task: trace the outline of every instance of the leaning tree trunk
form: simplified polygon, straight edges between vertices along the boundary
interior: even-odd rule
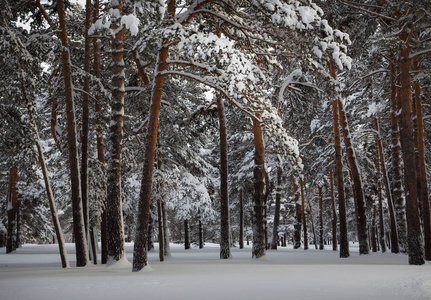
[[[230,238],[230,226],[229,205],[228,182],[228,164],[227,141],[227,137],[226,118],[223,101],[221,94],[219,94],[216,98],[218,116],[219,120],[220,151],[220,218],[221,216],[220,225],[221,225],[220,232],[220,259],[227,259],[231,257],[230,246],[231,243]]]
[[[394,206],[393,202],[392,191],[390,187],[384,156],[382,143],[380,131],[377,117],[374,118],[376,133],[377,131],[377,147],[379,159],[381,167],[381,173],[383,177],[383,181],[384,183],[386,196],[387,198],[390,217],[391,235],[391,253],[399,253],[398,232],[396,221]]]
[[[408,247],[407,244],[407,230],[406,209],[401,171],[401,145],[400,138],[399,115],[399,104],[397,93],[397,77],[396,68],[392,62],[390,66],[391,90],[390,98],[391,100],[391,149],[392,177],[393,187],[392,192],[396,217],[398,228],[398,233],[399,247],[401,252],[406,252]]]
[[[103,173],[105,174],[105,160],[104,147],[103,128],[103,124],[101,118],[102,108],[101,101],[102,97],[98,94],[94,97],[96,98],[95,109],[96,118],[97,150],[97,155],[98,159],[102,166]],[[106,208],[107,207],[103,207],[101,218],[101,229],[100,227],[101,235],[101,263],[106,265],[107,261],[107,219]],[[98,41],[95,37],[93,40],[94,68],[94,74],[96,78],[101,79],[101,68],[100,47]],[[99,0],[94,0],[93,15],[93,22],[95,23],[99,18]],[[93,35],[99,35],[96,31]],[[106,200],[104,205],[106,206]]]
[[[120,13],[112,20],[111,27],[115,33],[115,37],[112,41],[112,62],[111,66],[112,78],[112,95],[110,131],[110,157],[108,161],[107,184],[107,224],[108,246],[108,264],[125,259],[124,230],[121,191],[121,172],[123,127],[124,109],[124,85],[125,79],[123,54],[124,56],[124,45],[123,40],[125,31],[125,27],[121,24],[121,14],[123,7],[123,2],[120,0],[114,8]]]
[[[424,127],[421,98],[421,88],[419,82],[415,80],[414,85],[415,98],[414,96],[414,106],[416,114],[415,118],[417,131],[416,135],[417,153],[417,164],[418,186],[418,193],[419,199],[422,209],[421,213],[423,228],[424,226],[425,255],[425,260],[431,260],[431,227],[430,210],[429,197],[427,183],[426,165],[425,156]],[[419,71],[419,67],[417,59],[413,59],[413,71]]]
[[[154,168],[155,149],[157,138],[158,123],[161,103],[161,99],[164,82],[164,75],[160,74],[167,69],[167,60],[169,52],[169,47],[171,42],[169,38],[165,38],[162,43],[159,49],[157,62],[154,77],[154,82],[152,92],[151,104],[148,123],[148,130],[146,136],[146,141],[144,159],[143,173],[140,193],[138,207],[138,211],[136,229],[136,235],[134,247],[133,264],[133,271],[136,272],[144,268],[147,264],[147,251],[146,244],[148,232],[148,224],[150,204],[153,172]],[[176,5],[175,0],[169,0],[166,18],[174,18]]]
[[[424,243],[418,206],[417,180],[415,150],[415,143],[413,130],[412,107],[411,74],[410,75],[411,68],[410,49],[408,45],[400,51],[400,81],[399,98],[401,106],[401,117],[400,121],[401,133],[401,142],[404,165],[404,176],[406,196],[407,239],[408,241],[408,248],[409,264],[417,265],[421,265],[425,263],[424,250]],[[407,41],[409,34],[405,28],[400,35],[401,40]]]
[[[71,191],[74,235],[76,252],[76,267],[84,266],[88,264],[88,248],[86,240],[84,220],[81,196],[81,189],[79,165],[76,128],[75,119],[75,112],[73,94],[73,88],[71,74],[70,55],[66,27],[66,15],[63,0],[57,0],[57,5],[60,28],[60,38],[62,45],[62,60],[63,78],[65,90],[66,113],[67,119],[67,128],[68,144],[71,181]]]
[[[277,181],[276,196],[275,211],[273,229],[273,234],[272,238],[271,249],[277,250],[278,240],[278,231],[280,216],[281,197],[282,187],[281,189],[282,181],[282,169],[280,165],[277,170]]]
[[[299,189],[297,182],[292,178],[292,182],[294,189],[294,193],[295,213],[294,234],[294,247],[292,248],[296,249],[300,248],[301,244],[301,237],[302,217],[302,209],[301,205],[299,201],[300,196]]]
[[[350,131],[348,123],[344,106],[340,99],[338,97],[338,106],[340,121],[340,123],[342,130],[347,157],[350,168],[353,186],[353,194],[357,207],[357,225],[359,244],[359,254],[368,254],[370,249],[369,248],[369,244],[367,224],[366,210],[366,206],[365,199],[363,191],[363,185],[359,167],[356,157],[355,151],[352,144]]]
[[[301,199],[301,203],[302,211],[301,209],[302,221],[303,232],[304,244],[304,250],[308,250],[309,247],[308,242],[308,237],[307,224],[305,210],[305,202],[304,187],[304,183],[302,179],[300,179],[300,183]]]
[[[7,211],[8,219],[7,234],[7,238],[6,253],[10,253],[16,250],[16,239],[15,241],[16,235],[16,210],[18,194],[16,184],[17,186],[17,178],[18,170],[15,168],[11,168],[9,175],[9,181],[7,197]]]
[[[264,200],[265,182],[265,152],[262,129],[260,121],[260,113],[256,113],[256,118],[258,119],[253,118],[253,128],[255,152],[254,157],[254,167],[253,171],[254,177],[254,190],[253,201],[254,201],[252,221],[253,236],[252,255],[253,258],[259,258],[266,255],[265,232],[265,222],[264,218],[265,206]]]
[[[85,73],[83,91],[82,114],[81,153],[81,192],[86,238],[89,242],[89,218],[88,195],[88,170],[89,126],[89,103],[90,81],[89,72],[90,74],[91,54],[91,41],[88,34],[91,24],[91,6],[92,8],[91,0],[86,0],[85,10],[86,9],[85,29],[84,36],[85,40],[84,47],[84,71]]]
[[[333,121],[334,137],[335,157],[337,184],[338,195],[339,209],[340,231],[340,258],[346,258],[350,256],[349,249],[348,235],[347,222],[346,209],[346,205],[344,185],[341,142],[340,131],[338,103],[339,101],[336,99],[332,99]],[[329,68],[331,77],[336,81],[336,75],[334,63],[330,63]]]
[[[27,103],[27,107],[29,118],[30,126],[33,131],[35,137],[39,160],[41,167],[46,190],[50,208],[50,210],[58,243],[60,255],[62,263],[62,268],[69,268],[69,263],[64,239],[63,234],[59,220],[55,203],[54,198],[49,179],[48,172],[46,166],[44,155],[43,153],[36,121],[35,118],[36,110],[35,105],[32,100],[28,99],[25,91],[24,84],[22,84],[22,89],[25,99]]]
[[[330,194],[331,199],[332,213],[332,237],[333,251],[337,251],[338,249],[337,230],[337,215],[335,202],[334,191],[334,185],[333,172],[331,168],[330,173],[330,190],[331,196]]]

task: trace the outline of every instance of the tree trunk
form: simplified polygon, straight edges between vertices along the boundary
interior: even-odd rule
[[[17,200],[16,203],[16,232],[15,245],[15,249],[19,248],[21,245],[21,220],[20,207],[21,201]]]
[[[333,251],[337,251],[338,250],[337,231],[337,217],[335,201],[334,192],[334,185],[333,172],[331,168],[330,173],[330,191],[331,195],[332,215],[332,241]]]
[[[53,194],[50,183],[46,166],[44,155],[43,153],[36,121],[35,118],[36,111],[35,104],[27,97],[24,84],[22,84],[22,88],[23,94],[27,104],[27,108],[28,112],[30,125],[36,140],[36,145],[38,153],[38,156],[41,167],[48,199],[53,223],[57,239],[58,240],[59,250],[63,268],[69,268],[69,263],[64,239],[63,234],[59,220]]]
[[[10,169],[9,178],[8,192],[7,197],[7,209],[8,219],[7,234],[7,238],[6,253],[10,253],[16,250],[16,211],[18,194],[16,184],[17,186],[17,178],[18,170],[15,168]]]
[[[200,218],[199,220],[199,249],[202,249],[204,247],[203,234],[203,224]]]
[[[410,72],[411,68],[410,50],[407,45],[400,53],[400,82],[399,97],[401,105],[401,117],[400,121],[401,129],[401,142],[404,165],[404,173],[406,196],[406,204],[407,232],[409,264],[417,265],[421,265],[425,263],[424,250],[424,243],[418,206],[417,180],[415,152],[415,143],[413,130],[411,78]],[[408,39],[408,34],[407,29],[404,29],[400,36],[403,41]]]
[[[301,238],[302,218],[302,209],[301,205],[299,201],[300,196],[299,189],[297,182],[291,177],[294,189],[295,214],[294,235],[294,249],[297,249],[301,247]]]
[[[317,240],[316,230],[315,230],[313,214],[312,209],[312,207],[309,199],[307,199],[309,210],[309,215],[311,224],[311,228],[313,233],[313,243],[316,250],[318,249]]]
[[[265,182],[265,152],[262,129],[259,119],[260,119],[260,113],[256,113],[257,120],[253,117],[253,130],[255,151],[254,158],[254,167],[253,171],[254,177],[254,192],[253,199],[254,203],[252,220],[253,234],[252,257],[255,258],[259,258],[266,255],[265,232],[265,222],[264,218],[265,206],[264,200]]]
[[[280,216],[281,197],[282,187],[281,189],[282,181],[282,169],[280,165],[277,170],[277,181],[276,196],[275,211],[273,229],[273,234],[272,238],[271,249],[277,250],[278,240],[278,231]]]
[[[366,206],[365,199],[363,191],[363,185],[359,167],[356,157],[355,151],[352,144],[350,131],[344,106],[340,99],[338,99],[338,106],[340,121],[340,123],[342,130],[347,157],[350,168],[353,186],[353,194],[357,207],[357,225],[359,244],[359,254],[369,254],[369,244],[367,224],[366,210]]]
[[[346,204],[344,188],[343,168],[342,161],[342,152],[341,145],[340,128],[338,112],[338,103],[337,99],[332,99],[334,139],[336,169],[337,183],[339,210],[340,234],[340,258],[346,258],[350,256],[349,249],[348,234],[347,225],[346,208]],[[332,62],[329,66],[331,77],[336,80],[335,68]]]
[[[304,187],[304,183],[302,179],[300,179],[301,200],[301,204],[302,210],[301,209],[302,221],[303,234],[304,242],[304,250],[308,250],[309,247],[308,242],[308,237],[307,224],[305,210],[305,202]]]
[[[125,259],[124,230],[121,192],[122,188],[121,183],[122,142],[123,134],[124,102],[124,83],[125,79],[124,70],[124,59],[123,61],[124,50],[123,37],[124,39],[125,28],[121,23],[121,15],[123,7],[123,1],[115,2],[116,6],[112,8],[118,10],[118,16],[112,20],[111,27],[115,33],[115,37],[112,41],[112,62],[111,66],[112,78],[112,95],[110,131],[111,154],[108,162],[107,183],[107,224],[108,246],[108,264]]]
[[[239,219],[240,219],[239,223],[239,248],[242,249],[244,248],[244,210],[243,191],[243,187],[241,187],[239,193],[239,207],[240,205],[239,211],[240,209],[239,214],[240,214]]]
[[[164,201],[162,201],[161,204],[163,216],[163,225],[164,243],[164,256],[171,256],[170,245],[169,231],[168,224],[166,208]]]
[[[373,214],[372,223],[371,238],[372,252],[377,252],[377,230],[376,226],[377,210],[377,204],[375,200],[373,202]]]
[[[425,255],[425,260],[431,260],[431,225],[430,212],[429,197],[427,183],[426,165],[425,156],[424,126],[421,98],[421,88],[419,82],[415,80],[414,85],[415,98],[414,96],[414,106],[416,114],[415,118],[417,131],[417,137],[416,141],[417,149],[417,164],[418,186],[418,196],[422,209],[421,213],[423,228],[424,226]],[[413,71],[419,71],[419,67],[417,59],[413,59]]]
[[[87,242],[89,240],[89,218],[88,195],[88,162],[89,136],[89,103],[90,81],[89,72],[90,74],[91,54],[91,41],[88,35],[88,31],[91,25],[91,6],[92,8],[91,0],[86,0],[86,4],[85,9],[86,9],[85,30],[84,35],[85,39],[84,54],[84,71],[85,73],[83,89],[82,116],[81,160],[81,190],[84,221]]]
[[[381,167],[381,173],[383,177],[383,181],[385,186],[385,191],[388,203],[389,212],[390,216],[391,234],[391,246],[392,244],[391,253],[399,253],[398,234],[394,207],[392,195],[392,191],[390,187],[388,176],[386,169],[386,165],[385,163],[383,149],[379,127],[378,120],[376,116],[374,119],[375,124],[375,128],[377,132],[378,136],[376,142],[377,140],[377,147],[379,159]]]
[[[221,94],[219,94],[216,99],[219,122],[220,150],[220,202],[221,200],[220,209],[220,214],[221,218],[220,222],[221,226],[220,231],[220,259],[227,259],[231,257],[230,246],[231,242],[230,237],[230,226],[229,205],[228,182],[228,164],[227,141],[226,114],[225,114],[223,100]]]
[[[184,222],[184,232],[185,246],[185,250],[191,249],[190,248],[190,243],[189,226],[188,219],[185,219]]]
[[[154,166],[155,149],[157,138],[158,123],[164,80],[164,75],[159,74],[166,70],[169,51],[170,40],[166,37],[162,42],[162,44],[159,49],[157,62],[154,76],[154,80],[148,124],[148,130],[146,136],[146,140],[142,181],[139,199],[136,229],[136,237],[134,246],[133,267],[134,272],[139,271],[147,265],[147,252],[146,243],[148,231],[148,225],[150,201],[151,197],[152,178]],[[176,5],[175,0],[169,0],[166,18],[174,18]]]
[[[385,233],[384,221],[383,208],[382,184],[382,177],[380,159],[379,154],[378,145],[376,145],[377,151],[377,153],[375,161],[376,172],[377,182],[378,204],[379,220],[379,228],[380,240],[379,238],[382,253],[386,252]]]
[[[322,187],[320,186],[318,186],[319,192],[319,219],[320,223],[319,234],[319,248],[320,250],[324,250],[324,244],[323,235],[324,231],[323,219],[323,196]]]
[[[154,249],[154,239],[155,225],[155,217],[154,213],[155,209],[154,207],[154,203],[151,201],[150,205],[150,209],[148,225],[147,243],[147,247],[148,251],[152,251],[150,250]]]
[[[75,111],[74,104],[69,50],[66,27],[66,16],[63,0],[57,0],[57,4],[60,28],[60,38],[62,45],[62,60],[63,78],[65,89],[65,95],[67,122],[67,126],[68,146],[71,180],[73,223],[76,253],[76,266],[78,267],[87,265],[88,261],[88,248],[85,233],[85,229],[81,195],[81,189],[79,165],[77,141],[75,118]]]
[[[401,144],[400,139],[399,116],[399,106],[400,104],[398,100],[397,89],[397,75],[395,67],[392,63],[390,66],[391,72],[391,128],[392,172],[392,179],[393,185],[392,192],[398,228],[398,233],[399,247],[401,252],[406,252],[408,247],[407,244],[407,230],[406,209],[401,171]]]
[[[160,198],[157,203],[158,203],[158,232],[159,252],[159,259],[160,261],[164,261],[164,239],[163,226],[164,228],[163,221],[162,202],[162,201]]]
[[[90,240],[91,242],[91,246],[93,257],[93,262],[95,265],[98,264],[97,247],[97,241],[96,236],[97,228],[95,227],[91,227],[89,231]]]

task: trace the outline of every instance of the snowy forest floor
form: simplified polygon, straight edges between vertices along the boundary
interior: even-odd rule
[[[168,258],[163,262],[158,262],[158,248],[150,252],[149,259],[151,270],[135,273],[131,273],[131,267],[107,267],[103,265],[93,265],[83,268],[75,268],[74,244],[67,244],[69,258],[72,268],[62,270],[57,245],[33,245],[27,244],[10,254],[5,254],[5,249],[0,249],[0,299],[174,299],[204,299],[320,299],[431,299],[431,263],[421,266],[408,266],[407,256],[402,254],[380,253],[359,256],[356,244],[351,245],[351,258],[340,259],[337,252],[331,251],[332,246],[326,246],[326,250],[321,251],[312,249],[305,251],[301,249],[293,250],[291,246],[277,250],[269,250],[266,257],[258,260],[251,259],[251,245],[244,249],[232,248],[233,258],[228,260],[219,260],[219,245],[207,243],[203,249],[193,248],[185,251],[182,245],[171,244],[172,257]],[[127,258],[132,261],[133,244],[126,243]]]

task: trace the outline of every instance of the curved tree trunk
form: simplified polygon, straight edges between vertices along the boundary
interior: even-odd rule
[[[404,165],[404,173],[406,196],[407,237],[408,243],[409,264],[417,265],[421,265],[425,263],[424,250],[424,243],[418,205],[417,180],[416,168],[415,143],[413,129],[411,78],[411,68],[410,49],[407,45],[400,53],[400,82],[399,97],[401,105],[401,117],[400,121],[401,129],[401,142]],[[407,29],[403,29],[400,37],[402,41],[407,41],[409,36]]]
[[[259,120],[253,119],[253,128],[255,152],[254,159],[254,167],[253,171],[254,177],[254,190],[253,201],[254,201],[252,221],[253,234],[252,257],[255,258],[259,258],[266,255],[265,234],[265,222],[264,218],[265,206],[264,200],[265,182],[265,151],[263,139],[262,128]],[[260,113],[256,113],[256,118],[260,119]]]
[[[227,143],[227,139],[226,118],[223,101],[221,94],[219,94],[216,99],[219,122],[220,150],[220,199],[221,203],[220,208],[220,214],[221,218],[220,223],[221,226],[220,231],[220,259],[227,259],[231,257],[230,244],[231,244],[230,235],[230,226],[229,205],[228,182],[228,162]]]
[[[60,38],[62,45],[62,60],[63,78],[65,89],[66,115],[67,117],[67,130],[69,157],[71,180],[73,223],[77,265],[78,267],[87,265],[89,256],[87,243],[85,233],[85,229],[81,195],[81,189],[79,165],[77,139],[76,131],[75,114],[72,85],[70,59],[68,41],[66,27],[66,16],[63,0],[57,0],[57,4],[60,27]]]
[[[339,118],[338,111],[338,103],[337,99],[332,99],[333,121],[334,137],[335,157],[337,184],[338,195],[339,209],[340,231],[340,258],[346,258],[350,256],[349,250],[348,233],[347,227],[346,204],[344,186],[341,143],[340,130]],[[336,74],[334,65],[331,63],[329,66],[331,77],[336,81]]]

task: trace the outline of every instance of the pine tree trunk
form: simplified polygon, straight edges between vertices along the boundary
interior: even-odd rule
[[[154,213],[155,209],[154,207],[154,203],[151,201],[150,205],[150,209],[148,225],[147,243],[147,247],[148,251],[152,251],[150,250],[154,249],[154,238],[153,240],[155,229],[155,217]]]
[[[146,136],[146,140],[142,181],[139,199],[136,229],[136,237],[134,246],[133,267],[134,272],[139,271],[147,265],[147,252],[146,243],[148,232],[148,225],[150,202],[151,196],[152,178],[154,166],[155,149],[157,138],[158,123],[164,80],[164,75],[160,73],[166,70],[169,51],[170,40],[167,38],[162,41],[161,47],[159,49],[157,62],[154,76],[155,76],[152,92],[151,105],[149,114],[148,129]],[[168,0],[167,18],[174,18],[176,5],[175,0]]]
[[[53,194],[50,183],[46,166],[44,155],[43,153],[36,121],[35,122],[35,117],[36,109],[34,104],[27,96],[25,90],[24,84],[22,84],[22,89],[24,97],[27,103],[27,108],[29,116],[29,121],[34,135],[36,139],[36,145],[38,153],[38,156],[41,167],[48,199],[53,223],[56,235],[58,242],[59,250],[63,268],[69,268],[69,263],[64,239],[63,234],[59,220]]]
[[[220,222],[221,226],[220,231],[220,259],[227,259],[231,257],[230,244],[231,244],[230,235],[230,226],[229,205],[228,182],[228,164],[227,141],[227,137],[226,118],[223,101],[221,94],[219,94],[216,99],[219,122],[220,150],[220,214],[221,218]]]
[[[355,151],[352,144],[351,140],[351,136],[346,115],[344,106],[340,99],[338,99],[338,106],[340,121],[340,123],[342,130],[347,157],[350,168],[353,186],[353,194],[357,207],[357,225],[359,244],[359,254],[369,254],[369,244],[367,224],[366,210],[366,206],[365,199],[363,191],[363,185],[359,167],[356,157]]]
[[[200,218],[199,220],[199,249],[202,249],[204,247],[203,234],[203,224]]]
[[[301,204],[302,226],[303,230],[304,246],[304,250],[308,250],[309,247],[308,242],[308,237],[307,224],[305,210],[305,201],[304,188],[304,184],[302,179],[300,179],[301,200]]]
[[[418,196],[422,209],[421,214],[424,231],[425,251],[425,260],[431,260],[431,227],[430,210],[429,197],[427,183],[426,165],[425,156],[424,126],[421,98],[421,88],[419,82],[415,80],[414,85],[415,98],[414,96],[414,106],[416,113],[415,119],[416,123],[417,133],[416,146],[417,144],[417,164],[418,186]],[[413,59],[413,71],[419,71],[419,67],[417,59]]]
[[[372,223],[371,238],[372,252],[377,252],[377,230],[376,226],[377,210],[377,205],[376,201],[373,201],[373,214]]]
[[[278,231],[280,216],[281,197],[282,187],[281,189],[282,181],[282,168],[279,166],[277,170],[277,182],[276,195],[275,212],[274,216],[273,233],[271,247],[271,249],[277,250],[278,240]]]
[[[90,240],[91,242],[91,246],[93,257],[93,262],[95,265],[98,264],[97,247],[97,243],[96,234],[97,228],[95,227],[91,227],[89,231]]]
[[[319,248],[320,250],[324,250],[324,244],[323,235],[324,231],[323,218],[323,196],[322,187],[320,186],[318,186],[319,192],[319,227]]]
[[[81,194],[81,189],[79,165],[77,140],[75,118],[75,113],[72,84],[70,59],[68,41],[66,27],[66,16],[63,0],[57,0],[57,4],[60,28],[60,38],[62,45],[62,60],[63,78],[65,89],[66,115],[67,117],[67,129],[69,158],[71,178],[73,224],[75,241],[76,255],[76,267],[84,266],[88,264],[88,248],[85,233],[85,229],[83,212]]]
[[[164,261],[164,239],[163,226],[164,228],[163,221],[162,202],[162,201],[160,198],[157,203],[158,203],[158,232],[159,252],[159,259],[160,261]]]
[[[313,243],[316,250],[318,249],[317,237],[315,228],[314,224],[314,220],[313,216],[312,207],[309,199],[307,199],[309,210],[309,214],[308,214],[310,218],[312,233],[313,231]]]
[[[190,241],[189,226],[188,219],[185,219],[184,222],[184,234],[185,246],[185,250],[191,249],[190,248]]]
[[[163,222],[164,250],[164,256],[171,256],[170,245],[169,230],[167,216],[166,207],[164,201],[162,201],[161,204],[163,216]]]
[[[239,215],[240,213],[239,220],[239,228],[239,248],[242,249],[244,248],[244,208],[243,191],[243,187],[241,187],[239,193]]]
[[[390,186],[384,158],[383,148],[382,144],[380,131],[377,116],[374,119],[375,124],[375,128],[378,134],[377,139],[377,147],[379,159],[381,167],[381,172],[383,177],[383,181],[385,186],[385,191],[388,203],[388,207],[390,216],[391,234],[391,246],[392,244],[391,253],[399,253],[398,232],[396,221],[392,192]]]
[[[15,249],[19,248],[21,245],[21,222],[20,205],[21,201],[17,200],[16,203],[16,232],[15,245]]]
[[[330,187],[332,211],[332,241],[333,251],[337,251],[338,250],[337,231],[337,217],[335,201],[334,192],[334,185],[333,172],[331,168],[330,173]]]
[[[404,174],[406,197],[407,238],[408,242],[408,246],[409,264],[417,265],[421,265],[425,263],[424,250],[424,243],[418,206],[417,180],[415,150],[415,143],[413,129],[411,78],[410,72],[411,70],[410,49],[407,45],[400,53],[400,83],[399,96],[401,107],[401,117],[400,121],[401,133],[401,143],[404,166]],[[401,40],[407,40],[409,36],[405,28],[401,34]]]
[[[391,146],[392,178],[393,186],[392,191],[394,206],[398,228],[398,238],[400,251],[404,253],[407,251],[407,231],[406,208],[402,181],[401,166],[401,144],[400,139],[399,116],[399,103],[397,93],[397,75],[395,67],[392,63],[390,66],[391,90]]]
[[[17,195],[18,195],[16,186],[18,177],[17,176],[19,171],[15,168],[10,169],[9,178],[8,192],[7,197],[7,209],[8,219],[7,234],[7,238],[6,253],[10,253],[16,250],[16,209]]]
[[[378,145],[376,145],[377,153],[375,161],[376,172],[377,182],[378,204],[379,220],[379,226],[380,240],[379,238],[382,253],[386,252],[385,233],[384,221],[383,210],[383,206],[382,185],[382,177],[380,159],[378,151]]]
[[[294,239],[294,249],[297,249],[301,247],[301,238],[302,218],[302,209],[301,205],[299,201],[300,196],[299,189],[297,182],[292,177],[292,181],[294,189],[294,196],[295,210]]]
[[[342,157],[342,153],[340,132],[340,128],[338,110],[338,99],[332,99],[333,120],[335,157],[336,170],[337,184],[338,195],[339,211],[340,233],[340,258],[346,258],[350,256],[349,250],[348,233],[347,225],[346,206],[346,202],[345,197],[343,172]],[[332,62],[329,66],[331,77],[336,80],[335,68]]]
[[[254,203],[252,221],[253,236],[252,255],[253,258],[259,258],[266,255],[265,232],[265,222],[264,218],[265,208],[264,198],[265,184],[265,152],[261,122],[253,118],[253,130],[255,151],[254,158],[254,167],[253,171],[254,177],[254,190],[253,201]],[[256,118],[260,120],[260,113],[256,113]]]

